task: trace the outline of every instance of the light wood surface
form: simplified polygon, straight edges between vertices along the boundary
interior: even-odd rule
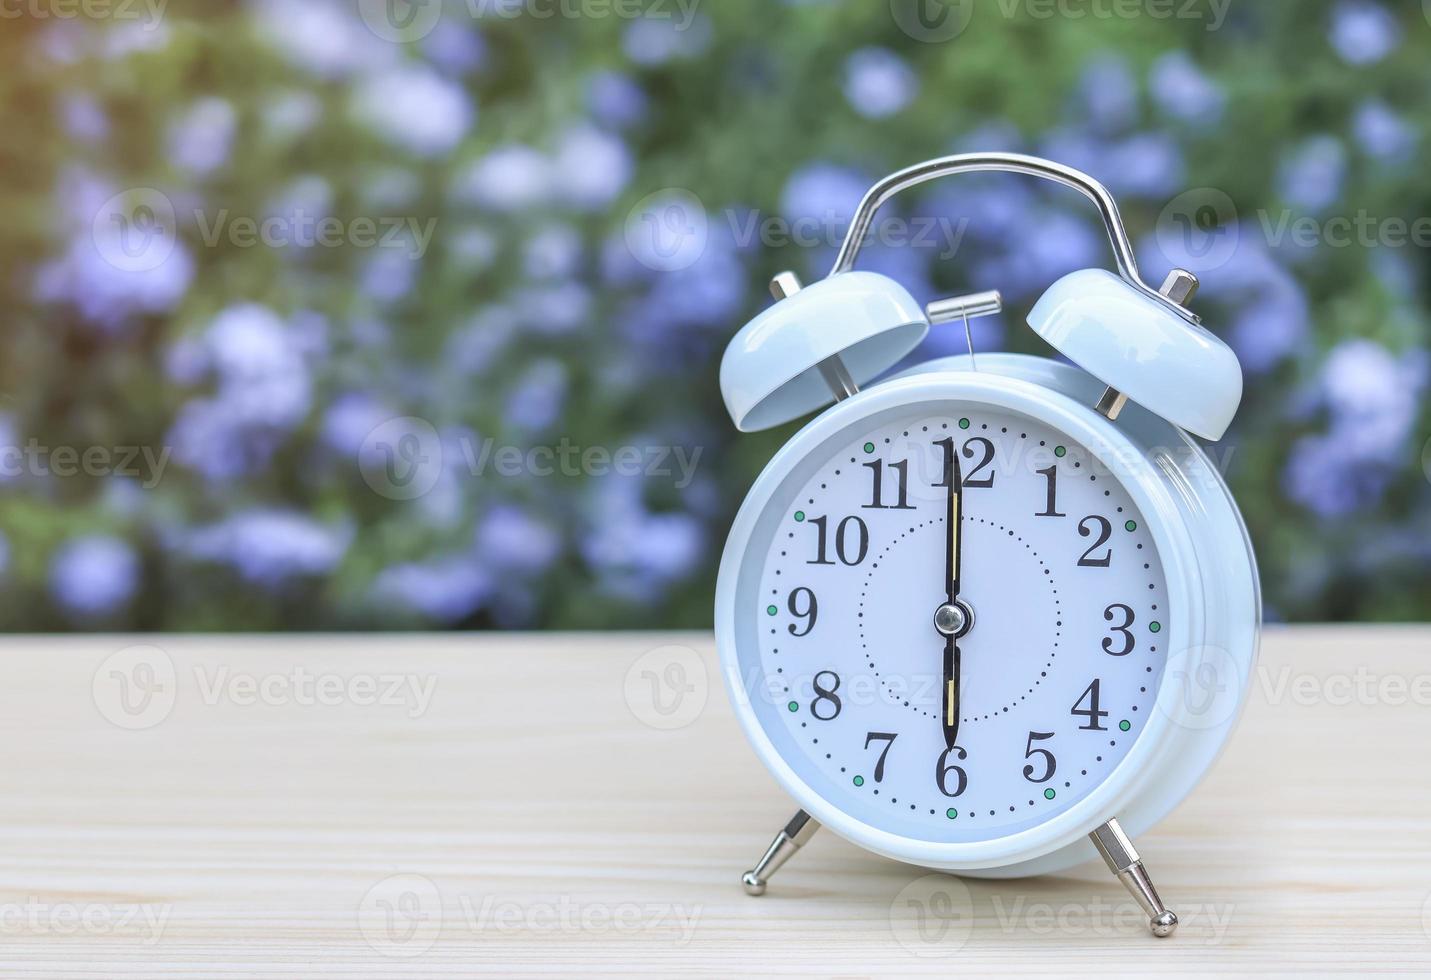
[[[1165,897],[1185,918],[1175,939],[1156,941],[1101,864],[1038,880],[961,883],[875,857],[822,830],[757,899],[743,895],[738,880],[794,808],[748,749],[725,700],[708,635],[603,635],[184,638],[7,638],[0,647],[0,720],[7,748],[0,760],[0,977],[466,976],[485,973],[952,974],[1295,972],[1431,969],[1431,632],[1430,628],[1269,629],[1246,715],[1227,752],[1201,788],[1139,846]]]

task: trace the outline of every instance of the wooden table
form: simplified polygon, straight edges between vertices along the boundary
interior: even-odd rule
[[[280,977],[308,970],[341,977],[695,971],[716,974],[1317,972],[1431,967],[1431,628],[1306,628],[1269,630],[1246,717],[1229,750],[1197,793],[1139,845],[1164,895],[1185,919],[1175,939],[1153,940],[1124,892],[1098,863],[1055,877],[1003,883],[940,878],[864,853],[825,830],[754,899],[737,882],[793,807],[746,747],[720,687],[707,634],[345,637],[10,638],[4,641],[0,717],[8,749],[0,763],[0,977]],[[914,918],[941,908],[942,894],[966,900],[973,916]],[[661,686],[670,680],[685,690],[680,704]]]

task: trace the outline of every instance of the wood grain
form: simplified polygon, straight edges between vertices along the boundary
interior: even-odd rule
[[[1185,919],[1175,939],[1150,939],[1131,903],[1099,864],[1039,880],[964,883],[870,856],[824,830],[753,900],[737,882],[793,808],[744,743],[719,685],[708,635],[84,638],[8,638],[0,648],[0,724],[8,750],[0,758],[0,976],[11,977],[413,977],[497,974],[1035,974],[1382,971],[1431,969],[1431,628],[1301,628],[1269,630],[1246,716],[1228,751],[1196,794],[1139,845],[1164,895]],[[685,702],[666,715],[654,710],[649,675],[681,682],[668,663],[685,668]]]

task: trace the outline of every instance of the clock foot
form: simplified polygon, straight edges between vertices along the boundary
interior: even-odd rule
[[[799,810],[776,836],[756,866],[742,876],[742,883],[747,895],[758,896],[764,894],[769,878],[797,851],[810,839],[821,825],[803,810]]]
[[[1179,923],[1176,914],[1164,906],[1134,846],[1115,818],[1093,830],[1089,836],[1110,869],[1119,879],[1149,917],[1149,927],[1152,934],[1160,938],[1171,935]]]

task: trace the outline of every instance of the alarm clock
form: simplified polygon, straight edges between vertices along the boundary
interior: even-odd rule
[[[724,354],[719,374],[724,401],[738,430],[762,430],[819,411],[766,465],[737,514],[721,560],[715,603],[715,637],[736,715],[761,761],[800,806],[742,882],[753,896],[822,824],[861,847],[908,864],[973,876],[1009,877],[1049,873],[1100,855],[1147,913],[1153,934],[1166,937],[1176,927],[1133,843],[1196,786],[1228,738],[1244,701],[1260,635],[1260,598],[1253,549],[1227,485],[1197,441],[1221,439],[1242,397],[1237,357],[1188,309],[1198,279],[1175,269],[1159,290],[1144,283],[1112,195],[1089,175],[1050,161],[1016,154],[966,154],[930,161],[886,177],[863,197],[829,277],[803,288],[790,272],[774,278],[775,303],[740,330]],[[920,305],[895,280],[853,268],[878,207],[902,190],[933,178],[975,171],[1005,171],[1048,179],[1077,189],[1100,209],[1118,268],[1076,271],[1053,284],[1031,310],[1027,324],[1065,359],[984,353],[938,359],[881,379],[931,331],[1001,309],[996,291]]]

